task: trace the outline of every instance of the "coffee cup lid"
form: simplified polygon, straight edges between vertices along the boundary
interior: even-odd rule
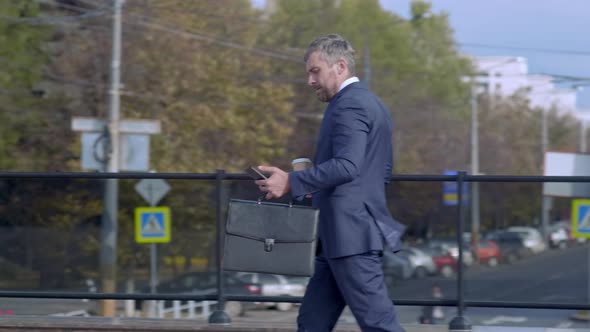
[[[292,161],[292,164],[302,163],[307,162],[307,163],[311,163],[311,160],[308,158],[297,158]]]

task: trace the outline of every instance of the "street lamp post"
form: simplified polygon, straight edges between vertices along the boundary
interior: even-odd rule
[[[586,153],[587,151],[587,144],[586,140],[587,130],[587,125],[585,120],[581,120],[580,123],[580,130],[579,145],[579,149],[581,153]]]
[[[471,175],[477,175],[481,174],[479,168],[479,125],[477,96],[480,88],[487,83],[487,90],[485,87],[483,92],[488,94],[489,98],[489,108],[494,108],[494,95],[495,91],[494,86],[494,73],[493,69],[513,63],[523,63],[524,59],[520,57],[509,57],[500,62],[479,70],[487,74],[484,75],[477,75],[471,79],[471,163]],[[480,231],[480,220],[481,218],[479,192],[479,182],[471,182],[471,189],[470,200],[471,206],[471,245],[476,257],[479,249]]]
[[[542,195],[541,218],[541,224],[543,237],[546,244],[549,242],[548,233],[550,218],[550,212],[553,204],[553,200],[551,196]],[[548,111],[546,107],[543,107],[541,111],[542,112],[541,125],[541,156],[543,159],[549,148],[549,136]],[[580,119],[580,128],[579,149],[583,154],[586,150],[586,145],[585,136],[586,128],[585,119]],[[573,85],[577,91],[581,90],[583,85]]]
[[[545,243],[548,243],[548,232],[549,222],[550,216],[549,216],[552,205],[552,197],[545,195],[542,196],[541,219],[541,223],[543,238]],[[549,143],[548,134],[548,114],[547,110],[544,106],[542,110],[541,133],[541,144],[542,158],[544,158],[546,151],[547,153]]]
[[[470,100],[471,108],[470,141],[470,161],[471,175],[480,175],[479,162],[479,131],[478,104],[477,97],[479,90],[483,84],[484,93],[486,89],[485,86],[487,83],[487,92],[489,96],[490,103],[490,107],[494,108],[493,97],[494,99],[492,80],[493,82],[493,73],[492,69],[511,63],[519,63],[524,60],[519,57],[509,57],[511,58],[482,69],[487,75],[477,75],[471,79],[471,85]],[[480,233],[480,191],[478,182],[471,182],[471,189],[470,198],[471,206],[471,245],[477,261],[477,254],[479,249]],[[479,80],[484,78],[484,81]]]
[[[579,118],[580,124],[579,149],[580,153],[586,153],[587,151],[587,122],[586,122],[589,118],[588,116],[584,116]],[[577,85],[579,84],[575,84],[574,87],[576,91],[581,91],[585,88],[583,84]],[[586,113],[583,114],[586,115]]]
[[[471,174],[476,176],[479,172],[479,126],[477,102],[477,85],[472,83],[471,92],[471,132],[470,136],[471,146]],[[479,243],[480,214],[479,195],[479,182],[472,182],[471,185],[471,232],[472,250],[477,254]]]

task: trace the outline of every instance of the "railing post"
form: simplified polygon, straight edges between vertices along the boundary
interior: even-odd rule
[[[216,192],[217,200],[216,205],[217,227],[216,259],[217,271],[217,294],[218,296],[216,309],[209,318],[209,324],[222,325],[227,325],[231,324],[231,318],[224,310],[225,299],[224,298],[224,288],[222,264],[223,238],[224,222],[222,212],[223,193],[222,186],[225,175],[225,171],[219,168],[216,173]]]
[[[464,303],[463,278],[463,229],[464,223],[463,198],[463,189],[464,181],[466,174],[465,170],[458,172],[457,185],[457,219],[458,223],[457,228],[457,237],[459,254],[458,255],[457,293],[458,306],[457,311],[457,316],[453,318],[449,324],[449,331],[456,332],[468,332],[472,331],[471,325],[469,323],[466,318],[463,317]]]

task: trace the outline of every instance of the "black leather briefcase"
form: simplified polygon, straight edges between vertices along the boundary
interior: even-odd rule
[[[319,215],[319,210],[310,207],[268,202],[231,199],[226,224],[223,263],[224,270],[255,272],[301,276],[311,276],[313,272],[317,241],[317,227]]]

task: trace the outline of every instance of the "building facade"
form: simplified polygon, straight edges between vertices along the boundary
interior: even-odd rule
[[[531,107],[536,107],[545,109],[556,108],[559,112],[568,113],[575,115],[577,110],[576,103],[576,90],[557,87],[554,82],[555,78],[549,75],[529,74],[528,69],[528,62],[526,58],[510,56],[480,56],[471,58],[477,71],[477,79],[480,85],[484,87],[485,92],[503,97],[508,97],[519,92],[523,93],[530,101]]]

